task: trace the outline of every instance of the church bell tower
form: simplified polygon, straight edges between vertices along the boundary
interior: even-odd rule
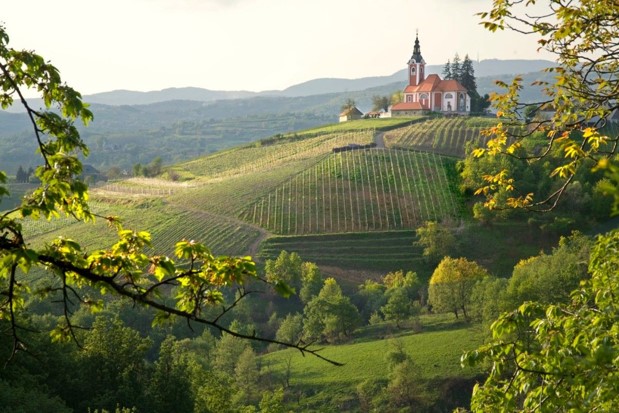
[[[416,38],[414,46],[413,54],[411,58],[408,62],[409,70],[409,85],[416,86],[423,82],[425,78],[425,62],[421,55],[418,34],[416,34]]]

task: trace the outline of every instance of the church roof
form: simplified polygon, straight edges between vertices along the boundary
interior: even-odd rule
[[[466,88],[460,84],[457,80],[443,80],[436,74],[431,74],[418,85],[409,85],[404,89],[404,93],[431,92],[437,91],[446,92],[459,92],[461,91],[466,92]]]

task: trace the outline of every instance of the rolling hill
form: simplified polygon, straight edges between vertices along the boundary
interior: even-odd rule
[[[251,255],[262,261],[277,256],[281,250],[297,251],[304,258],[340,272],[347,279],[346,271],[357,272],[350,280],[352,284],[369,273],[379,274],[394,270],[413,268],[426,278],[432,270],[422,258],[420,249],[413,246],[416,228],[427,220],[459,222],[468,215],[458,190],[458,180],[455,165],[468,142],[484,143],[478,130],[494,121],[487,118],[395,118],[364,120],[343,123],[272,138],[233,148],[169,167],[165,175],[172,180],[136,178],[112,182],[91,189],[94,209],[100,216],[120,215],[128,228],[149,229],[153,235],[153,249],[159,253],[171,254],[175,242],[185,238],[205,242],[215,254]],[[113,234],[101,222],[94,227],[66,221],[61,224],[28,221],[28,230],[39,235],[39,242],[62,233],[77,238],[92,247],[109,242]],[[498,270],[492,257],[485,257],[477,250],[475,258]],[[523,248],[517,256],[507,255],[507,267],[530,252]],[[384,136],[386,147],[371,146],[377,136]],[[333,148],[353,148],[338,153]]]

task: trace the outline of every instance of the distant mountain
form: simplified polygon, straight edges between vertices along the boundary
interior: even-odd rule
[[[158,91],[141,92],[137,91],[122,90],[118,90],[94,94],[85,96],[85,100],[89,103],[93,103],[111,105],[142,105],[174,100],[185,100],[202,101],[206,102],[224,99],[240,99],[258,96],[257,92],[241,91],[218,91],[192,87],[186,87],[184,88],[169,88]]]
[[[112,91],[85,96],[85,102],[112,105],[142,105],[175,100],[188,100],[206,102],[211,102],[219,100],[243,99],[261,96],[301,97],[335,93],[352,92],[389,85],[399,82],[403,85],[407,78],[407,70],[403,69],[389,76],[378,76],[355,79],[329,78],[321,78],[307,81],[287,88],[281,91],[265,91],[261,92],[239,91],[217,91],[192,87],[180,88],[170,88],[159,91],[142,92],[123,90]],[[537,72],[555,64],[551,61],[543,60],[507,60],[490,59],[477,62],[473,62],[477,79],[492,76],[501,76]],[[426,73],[442,73],[443,65],[427,65]]]

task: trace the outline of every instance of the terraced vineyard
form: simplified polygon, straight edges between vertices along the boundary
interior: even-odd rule
[[[458,216],[460,211],[459,202],[454,195],[453,184],[448,177],[447,169],[453,168],[454,161],[434,154],[403,150],[368,149],[327,155],[313,166],[300,172],[255,201],[241,214],[241,218],[277,234],[287,235],[413,229],[425,221]]]
[[[421,257],[421,249],[412,244],[416,239],[415,231],[391,231],[385,232],[338,234],[301,236],[278,236],[272,237],[263,242],[258,257],[262,259],[275,259],[281,250],[299,253],[304,260],[312,261],[322,265],[344,268],[380,271],[389,271],[395,269],[407,269],[414,268],[418,271],[423,271],[427,264]]]
[[[388,147],[409,148],[422,151],[426,151],[444,155],[463,158],[465,154],[466,145],[470,142],[476,146],[482,146],[486,144],[489,138],[481,135],[482,130],[497,124],[497,120],[493,118],[446,118],[442,117],[414,123],[409,126],[386,132],[384,136],[385,142]]]

